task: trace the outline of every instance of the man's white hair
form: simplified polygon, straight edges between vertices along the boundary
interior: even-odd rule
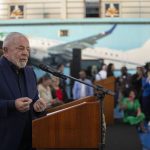
[[[12,32],[10,33],[6,36],[6,37],[3,42],[3,48],[8,46],[8,45],[13,43],[14,42],[15,44],[15,39],[19,37],[23,37],[27,39],[27,37],[21,33],[17,32]]]

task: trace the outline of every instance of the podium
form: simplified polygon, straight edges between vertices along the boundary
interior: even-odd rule
[[[101,137],[100,136],[100,124],[101,120],[100,115],[100,105],[99,101],[97,101],[95,97],[89,97],[82,99],[71,102],[58,107],[51,110],[49,108],[47,116],[39,118],[40,119],[33,120],[32,125],[32,146],[38,150],[55,149],[75,149],[99,149]]]
[[[107,125],[112,125],[114,122],[114,113],[113,115],[114,111],[114,96],[106,95],[104,99],[104,108],[105,120]],[[113,77],[109,77],[109,78],[102,80],[98,80],[94,82],[94,84],[103,86],[105,88],[110,90],[115,91],[115,78]]]
[[[59,110],[72,106],[79,104],[83,102],[96,102],[97,100],[98,99],[94,96],[87,96],[87,97],[79,99],[80,100],[75,100],[71,102],[67,103],[64,104],[56,107],[51,108],[47,110],[47,113],[49,113]]]

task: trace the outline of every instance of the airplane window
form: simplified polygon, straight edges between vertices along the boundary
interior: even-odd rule
[[[59,34],[61,37],[66,36],[68,36],[68,30],[60,30]]]

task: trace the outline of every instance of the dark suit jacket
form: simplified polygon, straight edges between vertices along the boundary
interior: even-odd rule
[[[19,89],[17,81],[15,79],[15,75],[13,71],[7,61],[3,58],[4,57],[0,58],[0,150],[18,150],[18,145],[19,147],[25,125],[25,117],[30,114],[26,112],[22,113],[16,110],[15,105],[15,100],[20,97],[19,94]],[[34,104],[34,102],[38,99],[38,93],[36,85],[36,79],[35,74],[32,68],[30,67],[25,67],[24,70],[25,74],[25,78],[27,90],[27,93],[28,97],[32,99]]]

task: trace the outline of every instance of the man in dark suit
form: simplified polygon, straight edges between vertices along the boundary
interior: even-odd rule
[[[28,150],[32,149],[32,142],[31,138],[32,136],[32,116],[38,112],[42,112],[46,108],[46,104],[44,100],[39,99],[37,90],[35,73],[31,67],[26,66],[29,57],[30,49],[29,42],[27,38],[21,33],[13,32],[8,35],[5,39],[3,43],[3,55],[0,59],[0,150]]]

